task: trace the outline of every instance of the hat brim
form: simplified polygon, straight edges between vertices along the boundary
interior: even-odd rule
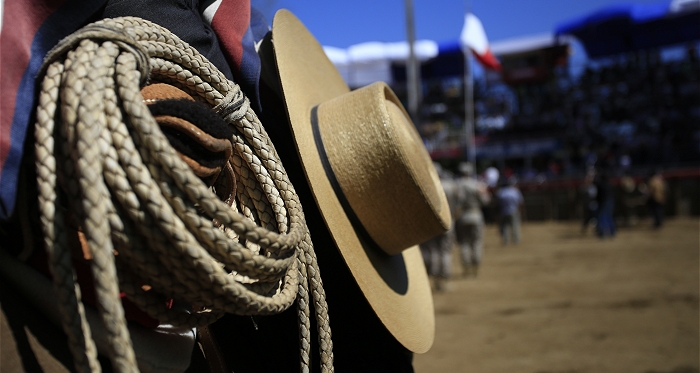
[[[324,168],[314,137],[311,121],[311,109],[328,100],[350,92],[349,88],[314,37],[290,11],[280,10],[275,15],[272,28],[272,43],[282,97],[285,104],[295,143],[306,177],[328,229],[359,287],[378,317],[395,338],[408,349],[417,353],[425,353],[433,344],[435,327],[434,312],[429,280],[419,247],[413,246],[394,256],[390,256],[362,242],[336,194]],[[321,268],[321,273],[330,269]],[[316,250],[326,249],[316,246]]]

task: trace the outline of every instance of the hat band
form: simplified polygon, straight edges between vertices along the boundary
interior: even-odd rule
[[[389,256],[375,241],[364,227],[361,221],[354,212],[341,187],[329,161],[320,131],[318,120],[318,105],[312,108],[310,118],[313,135],[322,166],[334,192],[356,233],[361,242],[370,249],[383,255]]]

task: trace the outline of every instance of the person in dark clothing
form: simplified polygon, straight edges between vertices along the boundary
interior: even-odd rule
[[[597,190],[597,194],[596,198],[598,206],[598,210],[596,231],[598,236],[602,238],[611,237],[615,236],[616,232],[615,224],[613,216],[614,204],[614,193],[609,174],[606,170],[602,170],[597,176],[595,184]]]
[[[583,210],[583,217],[581,230],[583,234],[587,234],[589,225],[595,226],[597,222],[598,207],[597,194],[597,189],[594,182],[595,174],[593,171],[587,173],[581,188],[580,192]]]
[[[371,92],[374,99],[356,100],[357,106],[344,105],[343,109],[369,107],[369,102],[386,111],[390,121],[379,121],[377,116],[362,124],[371,123],[381,129],[390,126],[406,133],[395,142],[409,155],[402,171],[418,169],[420,178],[412,187],[406,183],[395,183],[396,178],[389,176],[384,180],[400,186],[400,192],[407,190],[426,192],[431,204],[423,195],[419,201],[407,202],[402,206],[426,206],[431,219],[423,219],[425,213],[419,214],[407,207],[404,215],[407,219],[396,221],[416,223],[386,226],[383,219],[376,223],[358,218],[351,209],[354,205],[340,207],[350,226],[328,223],[338,210],[327,211],[337,206],[318,202],[329,193],[320,193],[313,187],[318,178],[307,177],[299,147],[293,140],[295,135],[288,109],[293,106],[286,102],[277,87],[283,83],[280,71],[273,71],[261,85],[264,108],[257,108],[257,79],[247,91],[245,82],[239,82],[257,110],[269,137],[280,157],[270,157],[270,162],[283,163],[286,171],[275,167],[276,172],[288,172],[289,181],[294,185],[304,212],[302,224],[307,224],[318,262],[318,272],[323,282],[333,336],[332,341],[332,352],[336,372],[413,372],[412,360],[414,351],[420,353],[427,351],[434,339],[434,313],[429,284],[417,245],[429,236],[444,232],[451,225],[447,202],[441,189],[437,188],[429,169],[430,157],[418,140],[418,134],[399,101],[389,89],[378,83],[361,92]],[[213,324],[198,329],[196,340],[188,336],[195,331],[188,327],[185,333],[188,337],[184,352],[172,343],[153,343],[149,346],[161,346],[181,358],[191,356],[188,372],[224,371],[245,372],[299,372],[301,341],[308,341],[311,345],[308,363],[311,373],[323,370],[321,363],[330,360],[320,356],[319,344],[328,342],[318,336],[314,307],[325,307],[322,302],[310,302],[311,310],[305,309],[299,302],[280,314],[272,315],[265,314],[253,316],[228,313]],[[196,10],[201,10],[200,2],[163,2],[164,9],[160,10],[152,4],[145,5],[128,1],[112,1],[105,7],[104,17],[131,15],[148,18],[171,29],[213,61],[229,79],[232,72],[235,80],[238,69],[226,69],[231,62],[222,57],[214,26],[200,25],[201,19]],[[324,124],[342,123],[353,115],[340,116],[338,121],[329,120],[326,102],[341,96],[338,90],[326,93],[319,105],[318,115],[314,114],[313,121],[321,127],[318,142],[322,139],[330,144],[337,138]],[[0,288],[0,319],[9,314],[13,320],[7,324],[14,330],[24,330],[23,325],[17,322],[17,317],[29,314],[16,306],[17,302],[4,300],[15,297],[3,284]],[[294,63],[296,68],[289,69],[287,77],[295,75],[300,68],[314,71],[324,67],[308,53],[301,56],[296,52],[304,48],[288,48],[287,57],[302,58]],[[381,227],[383,232],[400,233],[393,236],[400,245],[398,253],[391,253],[378,243],[363,229]],[[73,364],[63,341],[60,330],[49,330],[42,325],[35,328],[52,332],[47,338],[36,338],[57,343],[60,354],[59,363],[68,367]],[[289,14],[280,23],[282,27],[295,27],[277,34],[277,41],[287,38],[288,42],[296,40],[302,25]],[[368,264],[345,255],[349,235],[357,241],[355,256],[366,255]],[[310,79],[319,89],[304,86],[303,93],[313,94],[333,86],[320,75],[318,80]],[[1,250],[9,244],[4,232],[17,232],[0,225]],[[27,372],[42,369],[24,355],[17,358],[29,361]],[[376,271],[359,276],[352,270],[370,266]],[[325,63],[325,56],[320,45],[316,45],[315,56]],[[179,303],[175,298],[173,306],[193,311],[186,303],[199,305],[194,302]],[[299,327],[301,318],[310,318],[309,328]],[[385,308],[384,298],[401,301]],[[177,372],[185,369],[186,359],[180,359],[183,364],[177,364]],[[268,54],[267,67],[274,70],[274,62]],[[17,338],[21,347],[29,347],[27,341]],[[333,68],[333,78],[339,82],[340,75]],[[296,111],[310,109],[305,105],[297,105]],[[160,354],[154,356],[170,360],[179,360]],[[101,362],[104,370],[109,371],[109,362]],[[423,158],[416,157],[417,150],[424,150]],[[284,44],[280,42],[275,45],[277,54]],[[343,156],[328,156],[329,163]],[[271,44],[261,45],[261,50],[270,49]],[[343,86],[351,98],[358,97]],[[411,243],[403,243],[406,236],[411,237]],[[381,297],[374,294],[391,294],[391,297]],[[334,194],[344,192],[340,189],[334,189]],[[361,113],[376,113],[372,109]],[[391,213],[391,217],[398,217],[399,213]],[[318,287],[309,291],[319,293]],[[320,152],[318,145],[312,151]],[[49,345],[46,350],[53,355]],[[323,134],[331,134],[326,140]],[[304,140],[311,137],[298,136]],[[75,241],[79,242],[77,230]],[[213,349],[204,344],[215,345]],[[279,54],[273,57],[280,61]],[[381,188],[367,188],[374,191]],[[389,208],[380,211],[394,211]],[[306,260],[313,256],[306,254]],[[364,166],[361,170],[372,169]],[[367,281],[370,277],[378,280]],[[351,102],[343,97],[343,102]],[[391,207],[387,202],[383,207]],[[361,146],[367,143],[358,141]],[[101,357],[107,356],[100,351]]]

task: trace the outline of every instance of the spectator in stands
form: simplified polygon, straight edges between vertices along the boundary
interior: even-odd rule
[[[499,218],[500,231],[503,245],[507,245],[509,241],[517,245],[520,241],[521,237],[520,233],[521,217],[521,212],[523,207],[524,201],[522,194],[516,186],[516,180],[513,176],[502,181],[502,185],[497,191],[496,196],[499,206],[500,220]]]
[[[660,170],[655,170],[649,178],[647,185],[648,189],[648,198],[647,202],[653,219],[653,227],[659,229],[663,224],[664,213],[663,209],[666,201],[667,187]]]
[[[474,169],[471,163],[465,162],[460,164],[459,169],[461,176],[457,181],[457,208],[456,235],[460,250],[463,271],[462,272],[463,276],[476,276],[483,255],[484,219],[481,208],[490,202],[490,196],[487,185],[474,177]]]

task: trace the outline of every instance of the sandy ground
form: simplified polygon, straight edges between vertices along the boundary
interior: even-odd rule
[[[591,234],[583,237],[577,223],[524,223],[523,242],[518,246],[501,246],[495,226],[487,226],[484,262],[477,278],[461,278],[458,266],[446,292],[434,293],[436,316],[436,339],[431,351],[414,357],[415,372],[532,373],[697,373],[700,365],[699,296],[699,277],[700,223],[697,218],[671,219],[660,231],[652,230],[648,221],[642,221],[637,227],[621,229],[613,240],[601,240]]]

